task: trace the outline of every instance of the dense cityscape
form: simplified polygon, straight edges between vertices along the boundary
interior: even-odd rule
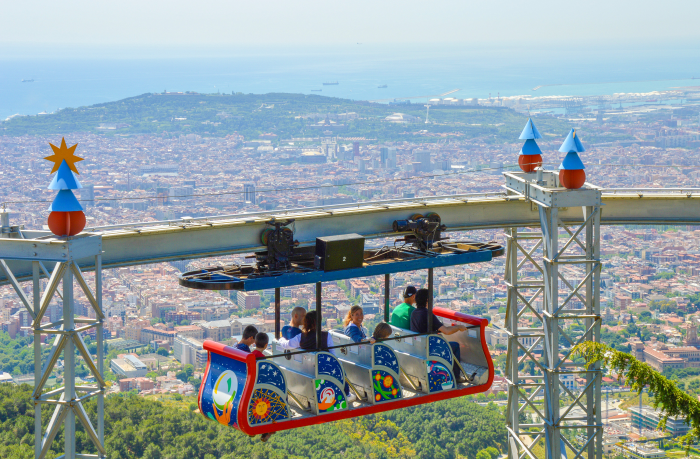
[[[120,134],[118,125],[100,124],[100,133],[66,133],[68,145],[78,143],[77,155],[82,157],[79,198],[86,208],[87,229],[120,224],[357,203],[389,199],[502,192],[503,172],[514,168],[521,145],[515,136],[501,144],[483,136],[433,134],[423,118],[396,112],[381,122],[404,125],[408,141],[344,136],[345,123],[363,121],[357,113],[306,113],[297,115],[306,125],[307,137],[280,138],[272,131],[249,137],[236,132],[223,136],[172,133]],[[179,286],[176,274],[218,263],[244,263],[246,254],[112,269],[103,272],[103,307],[106,314],[107,371],[111,393],[135,392],[144,397],[173,396],[194,400],[207,359],[205,339],[235,345],[249,324],[266,333],[274,332],[274,289],[252,292],[192,290]],[[601,308],[605,341],[672,377],[689,392],[700,396],[700,341],[697,330],[700,319],[700,227],[602,227]],[[700,174],[700,116],[696,105],[668,104],[662,108],[640,105],[613,113],[589,109],[560,115],[543,113],[533,118],[549,125],[575,127],[585,141],[588,181],[602,188],[694,188]],[[475,399],[482,403],[506,399],[505,352],[508,336],[504,330],[507,289],[504,279],[504,256],[487,263],[436,269],[435,304],[456,311],[490,318],[494,326],[487,328],[487,341],[496,365],[496,376],[491,390]],[[0,173],[5,184],[0,199],[12,222],[26,230],[44,229],[51,192],[44,187],[50,143],[58,145],[61,137],[45,135],[0,136]],[[684,422],[668,422],[665,434],[655,430],[660,414],[645,403],[641,416],[645,430],[639,429],[640,415],[637,405],[616,399],[605,412],[605,451],[630,457],[664,457],[651,443],[629,444],[641,437],[668,439],[688,432]],[[369,330],[383,319],[384,279],[379,276],[324,283],[323,314],[327,328],[338,329],[352,305],[362,305]],[[10,285],[0,288],[1,329],[11,341],[31,336],[31,320]],[[313,286],[283,287],[280,318],[287,323],[293,307],[315,308]],[[555,169],[563,157],[557,150],[567,132],[542,129],[544,137],[539,143],[548,169]],[[425,286],[428,280],[422,271],[393,275],[390,288],[392,306],[398,304],[406,285]],[[33,383],[32,366],[5,356],[0,380]],[[449,235],[505,243],[503,231],[485,230]],[[95,319],[95,314],[85,295],[76,295],[77,313]],[[63,311],[60,302],[53,300],[43,323],[58,322]],[[571,377],[564,382],[571,391],[583,390],[584,379]],[[614,374],[603,379],[610,390],[623,391]],[[511,112],[522,126],[528,118],[523,108]],[[583,278],[584,269],[573,267],[566,273],[569,278]],[[578,325],[566,330],[575,338],[584,333]],[[61,385],[61,370],[54,374],[49,384]],[[367,243],[379,247],[390,241],[377,238]],[[88,343],[95,342],[93,328],[84,335]],[[494,104],[489,101],[469,101],[465,105]],[[430,103],[457,105],[451,99]],[[78,375],[90,379],[85,367]]]

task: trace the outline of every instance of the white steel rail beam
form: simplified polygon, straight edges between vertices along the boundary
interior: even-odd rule
[[[397,234],[391,232],[393,220],[406,218],[414,213],[437,212],[450,231],[518,227],[539,227],[540,219],[535,204],[523,197],[504,193],[489,193],[369,202],[352,205],[341,205],[188,219],[109,226],[93,229],[103,237],[102,267],[106,268],[209,257],[248,252],[261,249],[260,234],[270,219],[295,218],[295,237],[303,244],[312,244],[317,237],[355,232],[369,238],[384,237]],[[621,189],[603,191],[602,225],[637,224],[651,225],[674,224],[700,225],[700,189]],[[31,261],[36,258],[37,244],[43,245],[42,252],[50,251],[54,256],[43,262],[51,270],[55,261],[62,261],[62,242],[44,231],[23,231],[24,240],[16,236],[0,240],[0,251],[11,269],[18,282],[29,280],[32,274]],[[582,224],[580,209],[573,207],[560,207],[558,213],[563,223]],[[82,271],[95,269],[95,257],[87,254],[76,259]],[[0,285],[8,284],[8,279],[1,274]]]

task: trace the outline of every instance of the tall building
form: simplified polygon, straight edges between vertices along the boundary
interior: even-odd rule
[[[428,172],[432,170],[430,158],[430,150],[415,149],[413,153],[414,153],[414,163],[419,163],[418,170],[424,172]]]
[[[381,147],[380,150],[380,164],[382,168],[386,168],[389,154],[388,156],[388,147]]]
[[[338,149],[337,136],[333,136],[331,131],[324,131],[324,138],[322,138],[321,143],[322,153],[326,156],[327,160],[333,160],[338,159]]]
[[[252,204],[256,204],[255,197],[255,185],[252,183],[247,183],[245,184],[244,185],[244,200],[251,203]]]
[[[397,166],[397,151],[396,147],[388,147],[387,150],[387,156],[388,154],[386,168],[391,169],[395,169]]]
[[[252,292],[239,291],[237,294],[237,303],[239,308],[248,310],[249,309],[258,309],[260,306],[260,295],[256,292]]]
[[[94,185],[90,184],[91,185],[83,184],[83,187],[80,191],[80,198],[84,207],[94,206],[95,202],[94,201],[95,197],[94,190]]]
[[[354,141],[353,144],[353,156],[360,156],[360,148],[359,141]]]
[[[206,365],[207,359],[207,351],[203,350],[203,345],[202,341],[191,337],[176,335],[173,346],[174,356],[183,365],[191,364],[197,369],[202,368]]]

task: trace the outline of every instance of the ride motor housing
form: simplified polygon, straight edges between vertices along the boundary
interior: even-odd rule
[[[364,238],[358,234],[353,233],[343,235],[320,237],[316,239],[315,268],[325,271],[330,271],[362,267],[364,258]]]

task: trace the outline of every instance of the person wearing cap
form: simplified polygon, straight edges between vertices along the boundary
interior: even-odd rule
[[[415,286],[407,286],[403,293],[404,302],[394,308],[392,314],[390,324],[396,327],[408,330],[410,329],[410,321],[412,312],[415,310],[414,303],[415,305],[415,297],[417,290]]]

